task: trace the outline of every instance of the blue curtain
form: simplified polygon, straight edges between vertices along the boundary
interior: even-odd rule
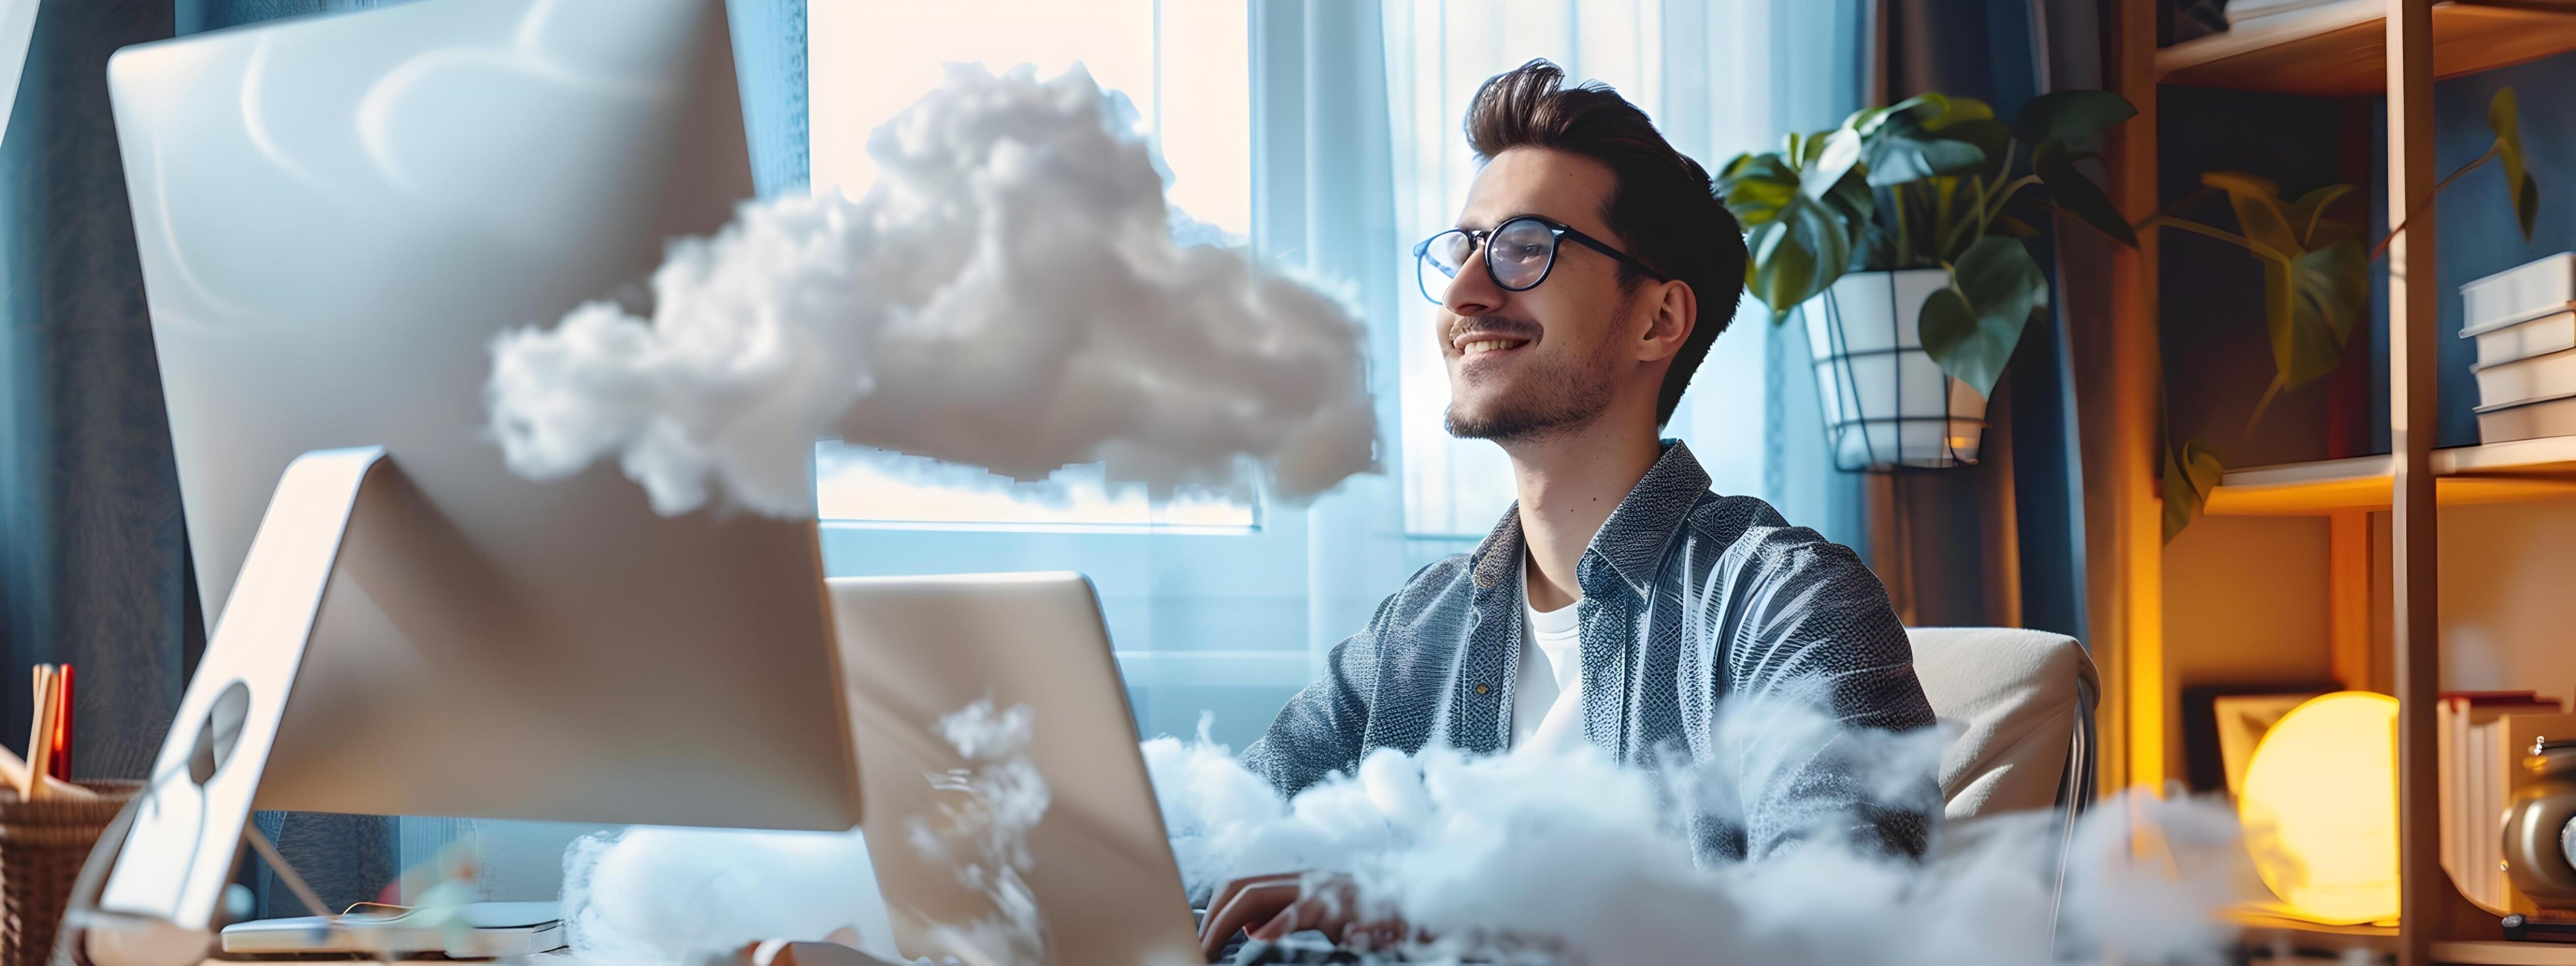
[[[33,662],[68,661],[79,671],[75,776],[140,778],[156,754],[185,680],[195,635],[175,472],[104,76],[107,57],[118,47],[171,35],[170,0],[58,0],[42,5],[13,114],[0,145],[0,311],[6,318],[6,393],[0,395],[0,649],[16,682]],[[0,687],[0,722],[27,721],[32,700],[24,687]],[[0,727],[11,747],[23,748],[23,732]]]

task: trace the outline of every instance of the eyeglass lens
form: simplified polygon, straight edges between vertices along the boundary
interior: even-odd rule
[[[1483,246],[1487,266],[1497,286],[1509,291],[1524,291],[1537,285],[1547,274],[1556,250],[1557,236],[1546,223],[1533,219],[1516,219],[1499,226]],[[1417,269],[1423,296],[1434,302],[1442,302],[1450,282],[1480,247],[1466,231],[1453,229],[1434,236],[1425,247]]]

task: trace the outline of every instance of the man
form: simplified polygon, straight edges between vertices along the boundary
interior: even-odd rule
[[[1351,769],[1370,750],[1444,744],[1474,753],[1584,739],[1626,762],[1648,766],[1671,752],[1707,757],[1720,702],[1775,695],[1813,704],[1851,728],[1905,730],[1933,724],[1904,632],[1882,586],[1854,554],[1751,497],[1718,495],[1686,446],[1657,439],[1694,371],[1735,310],[1748,254],[1702,167],[1669,146],[1641,111],[1599,84],[1564,88],[1562,70],[1541,59],[1489,80],[1466,117],[1468,142],[1483,163],[1455,228],[1428,239],[1417,253],[1425,296],[1441,304],[1432,328],[1451,376],[1450,433],[1495,441],[1512,459],[1519,501],[1475,551],[1431,564],[1383,603],[1366,629],[1333,649],[1326,676],[1295,696],[1243,760],[1287,794]],[[1893,805],[1874,800],[1835,740],[1736,793],[1742,816],[1702,836],[1705,858],[1762,858],[1820,830],[1893,855],[1920,855],[1940,803],[1928,773]]]

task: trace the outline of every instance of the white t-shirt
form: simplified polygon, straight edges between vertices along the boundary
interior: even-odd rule
[[[1528,604],[1526,561],[1522,565],[1522,599],[1524,603],[1524,635],[1513,692],[1513,748],[1553,742],[1570,730],[1579,735],[1580,729],[1571,723],[1580,718],[1581,664],[1577,601],[1555,610],[1542,612]]]

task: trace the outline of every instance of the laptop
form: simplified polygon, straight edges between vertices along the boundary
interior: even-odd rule
[[[938,822],[937,804],[955,797],[934,791],[928,776],[970,765],[933,728],[938,719],[988,696],[999,710],[1025,704],[1034,712],[1030,757],[1052,792],[1052,801],[1027,843],[1034,861],[1025,878],[1044,921],[1051,961],[1077,965],[1203,962],[1193,918],[1138,743],[1138,736],[1094,588],[1074,572],[837,579],[827,581],[841,641],[862,774],[864,834],[903,956],[945,956],[930,928],[935,924],[962,925],[993,914],[991,899],[960,883],[953,865],[926,860],[909,835],[915,822]]]

